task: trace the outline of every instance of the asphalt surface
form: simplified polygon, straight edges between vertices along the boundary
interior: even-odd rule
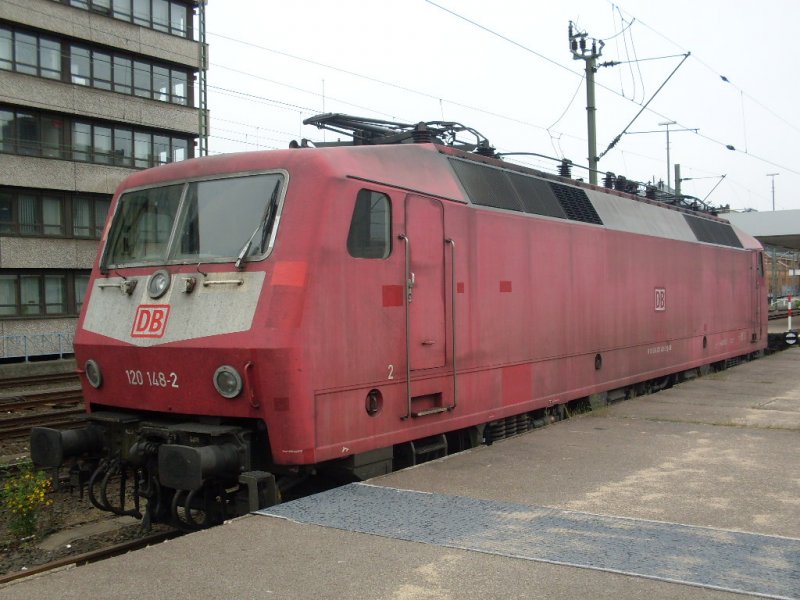
[[[492,445],[339,490],[340,511],[315,496],[316,508],[290,502],[273,509],[278,516],[250,515],[216,528],[101,563],[70,569],[0,588],[2,599],[73,598],[374,598],[378,599],[521,598],[742,598],[742,593],[764,597],[800,598],[800,381],[800,352],[793,349],[654,394],[627,401]]]

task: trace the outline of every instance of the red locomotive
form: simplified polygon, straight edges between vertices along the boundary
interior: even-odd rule
[[[460,150],[452,132],[466,129],[434,123],[401,130],[363,119],[353,128],[354,144],[204,157],[143,171],[126,179],[117,190],[74,342],[89,414],[86,428],[68,431],[34,428],[31,452],[37,465],[56,466],[77,457],[72,472],[99,508],[140,516],[139,498],[147,499],[144,518],[200,526],[274,502],[310,474],[336,474],[364,478],[443,453],[507,436],[565,415],[569,403],[641,393],[669,382],[671,377],[760,352],[767,344],[766,301],[761,247],[756,240],[719,219],[629,194],[506,164],[483,142]],[[327,114],[313,122],[325,126],[354,122]]]

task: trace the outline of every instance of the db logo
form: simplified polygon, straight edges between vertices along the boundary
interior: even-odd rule
[[[655,311],[666,311],[666,290],[663,288],[655,288]]]
[[[170,310],[170,305],[140,305],[137,309],[131,333],[131,337],[140,338],[161,338],[164,334]]]

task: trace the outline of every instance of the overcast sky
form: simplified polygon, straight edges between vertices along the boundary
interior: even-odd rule
[[[336,136],[302,124],[302,120],[320,112],[337,112],[405,122],[455,120],[480,131],[500,152],[527,151],[568,159],[587,166],[586,95],[582,61],[574,61],[568,47],[567,28],[570,21],[593,38],[606,40],[600,61],[637,61],[597,70],[598,153],[602,153],[674,71],[686,52],[692,52],[616,145],[599,161],[599,169],[642,181],[667,180],[666,128],[658,124],[670,121],[670,160],[681,164],[684,192],[703,199],[726,174],[707,202],[739,209],[772,210],[770,173],[774,173],[776,209],[800,209],[800,166],[794,146],[800,134],[798,60],[793,29],[800,20],[800,3],[795,0],[676,0],[626,0],[619,5],[603,0],[546,1],[534,0],[296,0],[210,0],[207,6],[207,40],[210,46],[209,103],[211,114],[210,153],[286,148],[291,139],[333,140]],[[523,163],[552,172],[555,162],[526,158]],[[574,177],[587,173],[576,168]]]

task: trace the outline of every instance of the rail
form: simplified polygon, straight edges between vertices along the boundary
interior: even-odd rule
[[[35,566],[23,572],[0,575],[0,585],[24,578],[72,565],[79,566],[99,561],[163,542],[185,534],[177,529],[164,532],[160,532],[124,542],[111,546],[64,558],[42,565]]]
[[[0,336],[0,359],[24,358],[27,363],[32,357],[49,356],[57,356],[61,358],[73,354],[73,341],[74,335],[70,333],[54,333],[7,335]]]
[[[69,428],[81,425],[85,422],[85,410],[79,407],[49,411],[40,414],[16,416],[0,419],[0,441],[6,441],[14,439],[23,439],[29,436],[31,427],[36,426],[45,426],[55,428]]]

